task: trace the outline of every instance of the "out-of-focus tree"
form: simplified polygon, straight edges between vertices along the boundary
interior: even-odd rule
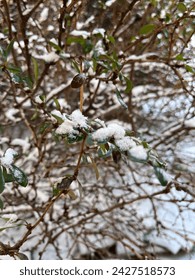
[[[0,8],[1,17],[0,22],[0,74],[1,80],[0,149],[0,228],[1,232],[0,254],[22,259],[28,258],[35,259],[127,258],[150,259],[167,250],[175,254],[181,250],[193,250],[195,240],[194,205],[194,181],[195,168],[193,139],[195,126],[194,57],[194,31],[195,5],[193,1],[123,0],[77,1],[58,1],[42,0],[32,1],[18,0],[14,1],[2,0]]]

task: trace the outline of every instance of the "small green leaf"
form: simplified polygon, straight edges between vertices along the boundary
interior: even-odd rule
[[[39,115],[39,111],[37,109],[32,116],[30,120],[33,121],[37,119]]]
[[[57,120],[58,124],[62,124],[64,121],[62,118],[54,114],[51,115]]]
[[[166,172],[162,169],[157,167],[154,167],[155,174],[162,186],[166,186],[168,182],[166,178],[165,179],[165,175],[164,172]]]
[[[78,63],[76,61],[72,60],[72,65],[79,74],[80,72],[80,71]]]
[[[184,61],[185,60],[182,54],[179,54],[174,58],[179,61]]]
[[[110,156],[111,156],[112,152],[112,149],[107,150],[107,148],[106,150],[104,146],[104,149],[102,144],[100,148],[99,146],[97,153],[98,151],[98,156],[102,158],[106,158]]]
[[[3,174],[2,168],[0,166],[0,192],[1,194],[4,190],[5,186],[5,180]]]
[[[119,90],[116,88],[116,92],[117,98],[120,104],[126,109],[128,109],[128,107],[123,100],[123,99]]]
[[[3,169],[3,174],[5,182],[5,183],[14,182],[15,180],[12,174],[8,173],[7,172],[6,168],[4,166]]]
[[[3,210],[3,202],[0,197],[0,209]]]
[[[6,49],[6,52],[7,58],[11,52],[11,51],[13,48],[13,46],[15,39],[12,39]]]
[[[60,52],[63,50],[56,44],[51,41],[49,41],[49,45],[51,46],[56,50]]]
[[[32,57],[33,65],[34,74],[35,82],[37,82],[39,75],[39,67],[36,59]]]
[[[11,65],[7,66],[7,68],[9,71],[10,72],[14,74],[21,74],[22,72],[21,68],[18,67],[14,65],[10,64]]]
[[[39,133],[43,134],[45,131],[50,125],[50,123],[42,123],[40,127],[39,128]]]
[[[114,37],[109,35],[108,37],[107,37],[109,41],[113,44],[115,43],[115,38]]]
[[[131,80],[128,78],[124,76],[126,84],[125,94],[126,92],[128,94],[131,90],[133,88],[133,84]]]
[[[61,107],[59,102],[57,98],[54,98],[54,102],[56,106],[57,110],[61,111]]]
[[[77,43],[81,45],[82,47],[85,43],[85,39],[81,37],[68,37],[66,43],[67,41],[67,45],[71,45],[73,43]]]
[[[194,74],[195,72],[195,70],[189,65],[185,65],[185,67],[186,71]]]
[[[153,24],[146,24],[148,25],[143,25],[145,26],[141,27],[140,31],[139,31],[141,35],[146,35],[154,31],[155,27],[155,25]]]
[[[28,179],[26,175],[21,169],[17,167],[13,164],[12,163],[10,170],[10,171],[16,182],[20,185],[24,187],[26,187],[28,183]]]
[[[86,145],[89,146],[93,146],[94,145],[94,141],[91,134],[88,134],[87,138],[86,139]]]
[[[184,13],[187,9],[186,5],[184,3],[180,2],[179,4],[178,2],[177,8],[180,12]]]
[[[94,47],[90,39],[86,39],[84,44],[83,45],[83,50],[85,54],[89,53],[93,48]]]

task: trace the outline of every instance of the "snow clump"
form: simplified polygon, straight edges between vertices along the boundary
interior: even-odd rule
[[[11,148],[8,148],[5,153],[3,157],[0,158],[0,162],[2,166],[3,165],[5,167],[6,167],[10,168],[11,164],[13,164],[15,156],[17,155],[17,152]]]
[[[60,112],[58,114],[55,109],[55,112],[52,113],[60,117],[64,120],[62,124],[56,129],[56,133],[62,135],[64,135],[69,134],[71,137],[71,134],[75,134],[79,133],[76,130],[76,129],[81,128],[86,129],[88,128],[87,119],[81,112],[81,111],[77,109],[78,110],[73,111],[71,115],[67,116],[62,115]]]

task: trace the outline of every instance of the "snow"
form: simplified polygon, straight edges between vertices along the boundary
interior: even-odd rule
[[[4,166],[9,168],[14,161],[14,158],[17,154],[17,152],[11,148],[8,148],[5,153],[4,155],[0,160],[1,164]]]
[[[40,97],[39,95],[35,97],[35,102],[39,104],[42,104],[43,102],[43,101]]]
[[[67,116],[62,115],[59,111],[55,110],[51,113],[63,119],[65,121],[56,129],[56,133],[59,134],[74,134],[79,132],[75,130],[77,129],[75,128],[83,128],[87,129],[88,128],[87,119],[81,112],[81,111],[77,109],[78,110],[73,111],[71,115]]]
[[[87,128],[88,126],[86,122],[87,121],[87,117],[86,117],[82,114],[80,110],[76,110],[72,112],[71,116],[70,116],[72,120],[76,125],[81,127],[82,128]]]
[[[98,54],[99,55],[104,55],[105,53],[104,47],[102,42],[100,41],[98,41],[95,46],[94,49]],[[99,62],[101,65],[100,61]]]
[[[101,34],[102,36],[103,37],[104,37],[106,30],[103,28],[95,28],[92,33],[92,35]]]
[[[8,228],[14,223],[18,220],[18,216],[15,214],[2,214],[4,215],[0,215],[0,230],[2,229],[4,229]],[[0,231],[0,235],[1,235],[1,231]]]
[[[64,121],[56,130],[56,133],[60,135],[71,134],[74,132],[74,127],[73,129],[74,124],[73,122],[67,119],[65,120]]]
[[[86,31],[82,30],[73,30],[70,34],[70,35],[77,36],[81,36],[85,39],[87,39],[90,35],[90,33]]]
[[[48,17],[49,9],[48,7],[45,7],[42,11],[40,15],[40,22],[42,22],[46,21]]]
[[[108,139],[113,137],[115,140],[123,138],[125,135],[125,129],[121,126],[117,124],[113,123],[114,124],[109,124],[107,127],[98,129],[98,130],[93,133],[92,136],[95,141],[100,141],[98,142],[104,141]]]
[[[59,59],[59,54],[58,56],[55,52],[51,52],[43,55],[36,55],[35,58],[44,60],[47,64],[48,63],[57,62]]]
[[[9,110],[5,112],[6,117],[10,120],[15,122],[19,120],[21,119],[15,117],[15,116],[19,111],[19,110],[14,108],[10,108]]]
[[[110,7],[116,0],[108,0],[105,4],[106,6]]]
[[[131,156],[138,159],[142,160],[146,160],[147,158],[147,153],[143,146],[139,145],[137,145],[130,149],[130,151],[129,151]]]
[[[106,127],[105,122],[98,118],[97,117],[94,121],[98,123],[103,127],[105,127],[105,125]]]
[[[26,140],[24,139],[16,138],[11,141],[11,145],[17,146],[21,146],[23,150],[24,153],[28,151],[29,151],[30,147],[30,143],[29,143],[27,138]]]
[[[69,86],[70,83],[69,82],[65,84],[62,84],[52,90],[51,91],[47,96],[46,99],[47,100],[53,99],[51,98],[55,96],[58,94]]]
[[[195,128],[195,117],[194,117],[190,119],[185,121],[184,124],[185,126],[191,128]]]
[[[136,144],[129,136],[126,136],[121,139],[115,141],[116,145],[118,146],[121,151],[127,151],[133,147],[137,145]]]

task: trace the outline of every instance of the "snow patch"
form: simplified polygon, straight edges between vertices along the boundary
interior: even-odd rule
[[[42,11],[40,15],[40,22],[42,22],[46,21],[48,17],[49,9],[48,7],[45,7]]]
[[[51,52],[43,55],[35,56],[35,58],[44,60],[46,63],[53,63],[58,61],[59,59],[59,54],[58,56],[55,52]]]
[[[123,138],[125,135],[125,129],[121,126],[117,124],[113,123],[104,128],[101,128],[96,131],[92,134],[93,139],[96,141],[101,142],[113,137],[115,140]]]
[[[193,118],[192,118],[188,120],[187,120],[184,122],[185,126],[191,128],[195,128],[195,117]]]
[[[85,39],[87,39],[90,35],[90,33],[86,31],[82,30],[73,30],[70,34],[70,35],[77,36],[81,36]]]
[[[95,28],[92,33],[92,35],[101,34],[102,36],[103,38],[105,34],[105,32],[106,32],[104,28]]]
[[[59,111],[55,110],[52,113],[57,116],[63,119],[65,121],[56,129],[56,133],[59,134],[78,134],[78,131],[77,133],[76,128],[88,128],[87,119],[81,112],[81,111],[77,109],[78,110],[73,111],[71,115],[67,116],[62,115]]]
[[[121,151],[127,151],[133,147],[137,145],[136,144],[129,136],[126,136],[121,139],[115,141],[116,145],[118,146]]]
[[[86,125],[87,118],[88,117],[86,117],[82,114],[80,110],[76,110],[72,112],[71,116],[70,116],[73,122],[77,125],[83,128],[87,128],[87,123]]]
[[[14,158],[17,154],[17,152],[11,148],[8,148],[4,155],[0,160],[1,164],[4,166],[9,168],[14,161]]]
[[[139,145],[137,145],[130,149],[130,151],[129,151],[131,156],[138,159],[142,160],[146,160],[147,158],[147,153],[143,146]]]

